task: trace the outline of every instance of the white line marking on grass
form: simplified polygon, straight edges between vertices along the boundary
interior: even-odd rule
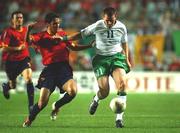
[[[91,116],[92,115],[86,114],[88,115],[82,114],[61,114],[63,115],[59,114],[60,117],[111,117],[115,115],[111,114],[113,115],[105,115],[99,114]],[[131,115],[126,115],[125,113],[125,117],[133,117],[144,118],[148,118],[146,117],[150,118],[154,118],[153,117],[157,118],[166,117],[180,117],[180,115],[135,115],[137,114]],[[8,117],[16,117],[20,116],[18,117],[24,116],[22,117],[29,115],[27,114],[11,114],[7,115],[6,113],[6,115],[0,114],[0,117],[5,117],[3,116]],[[51,115],[48,114],[39,114],[40,117],[47,117]]]

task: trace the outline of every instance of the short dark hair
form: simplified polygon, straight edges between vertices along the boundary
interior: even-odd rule
[[[104,16],[105,14],[109,16],[110,17],[117,14],[117,12],[115,8],[111,7],[106,7],[103,11]]]
[[[21,11],[15,11],[13,12],[12,12],[11,16],[11,20],[14,16],[14,15],[18,14],[22,14],[23,16],[23,12]]]
[[[60,18],[59,15],[55,14],[57,13],[51,12],[47,14],[46,13],[45,20],[46,23],[50,23],[56,18]]]

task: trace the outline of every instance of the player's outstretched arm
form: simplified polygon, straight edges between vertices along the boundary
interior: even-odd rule
[[[32,39],[30,33],[37,23],[38,22],[34,22],[27,25],[27,32],[25,37],[25,41],[29,43],[29,41],[30,43]]]
[[[23,43],[19,46],[15,47],[11,47],[7,45],[4,44],[2,47],[2,50],[8,52],[18,52],[26,48],[25,44]]]
[[[71,50],[76,51],[80,51],[86,49],[91,48],[95,46],[95,41],[94,40],[88,45],[77,45],[73,43],[70,43],[72,44],[68,46]]]
[[[123,43],[122,48],[123,46],[124,53],[126,57],[126,61],[130,69],[131,69],[131,64],[129,60],[129,52],[128,43]]]
[[[71,35],[68,35],[60,37],[59,39],[62,41],[72,41],[81,39],[82,37],[80,32],[78,32]]]

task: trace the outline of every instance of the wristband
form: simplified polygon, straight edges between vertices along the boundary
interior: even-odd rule
[[[65,36],[63,36],[62,41],[68,41],[68,39],[67,35]]]

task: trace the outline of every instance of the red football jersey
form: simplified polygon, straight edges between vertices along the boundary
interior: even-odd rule
[[[27,32],[27,27],[23,27],[22,30],[23,31],[19,31],[13,28],[14,27],[10,27],[8,28],[2,33],[1,37],[1,41],[5,43],[4,44],[9,46],[12,47],[17,47],[21,45],[25,41],[25,37]],[[12,53],[6,52],[4,51],[2,54],[2,59],[5,61],[18,61],[22,60],[27,57],[29,56],[28,46],[26,42],[25,45],[27,46],[24,50],[16,52],[10,52]]]
[[[2,43],[1,34],[0,36],[0,49],[2,45]]]
[[[47,31],[42,31],[44,32],[37,33],[32,35],[33,43],[35,45],[36,45],[41,54],[42,58],[42,63],[45,65],[51,64],[53,63],[65,61],[69,61],[69,51],[67,47],[67,46],[72,44],[71,43],[70,41],[62,42],[64,41],[58,41],[57,39],[53,39],[53,36],[48,33]],[[61,30],[56,33],[61,36],[65,36],[66,35],[65,31]]]

